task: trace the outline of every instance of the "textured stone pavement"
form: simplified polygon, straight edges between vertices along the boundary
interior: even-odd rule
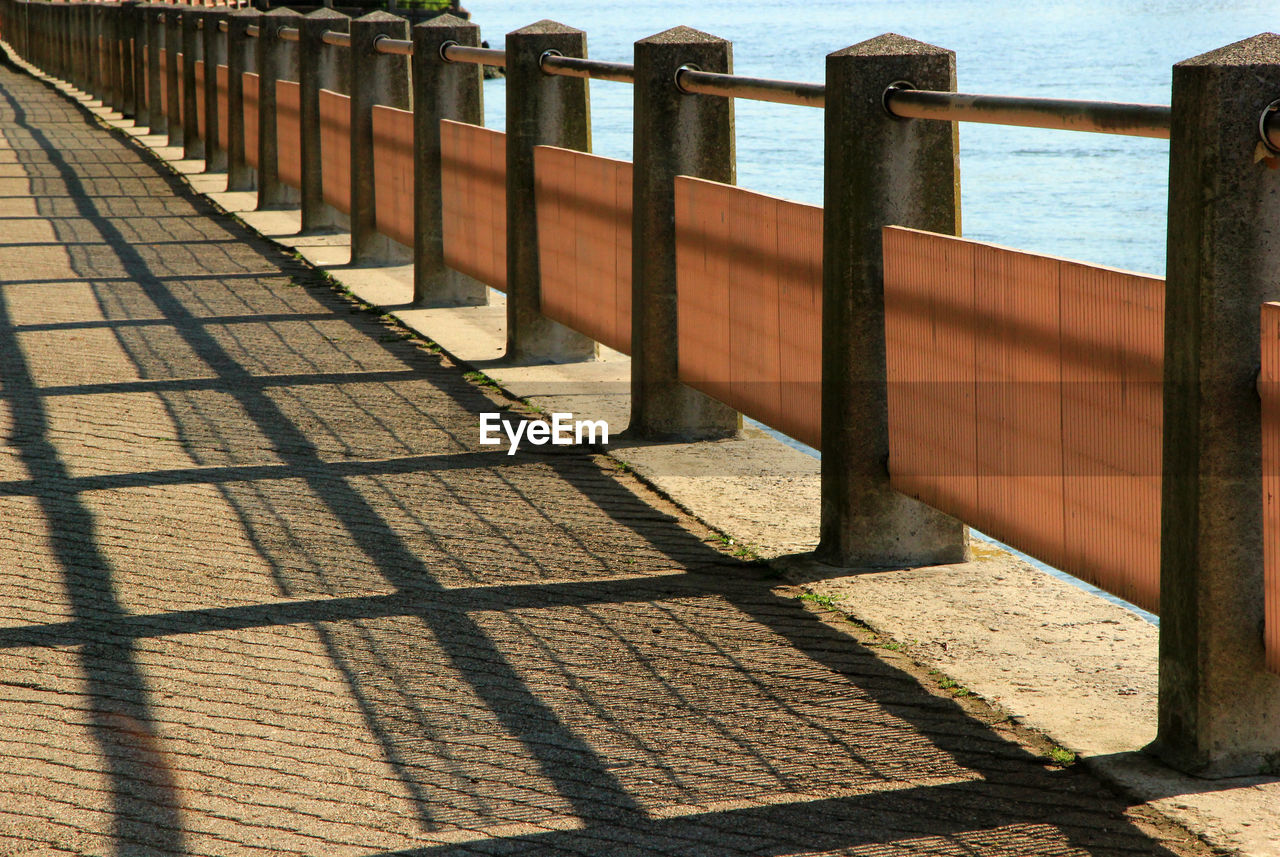
[[[1056,769],[995,726],[777,592],[759,570],[723,555],[710,535],[586,451],[517,455],[477,444],[477,413],[495,402],[440,357],[397,336],[304,269],[192,197],[175,179],[43,83],[0,67],[0,628],[0,854],[243,854],[890,855],[1166,854],[1200,850],[1150,826],[1081,769]]]

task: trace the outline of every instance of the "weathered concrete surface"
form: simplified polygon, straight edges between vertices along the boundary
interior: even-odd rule
[[[507,403],[465,381],[459,369],[343,299],[313,273],[197,200],[128,145],[91,126],[78,107],[31,79],[0,68],[0,215],[16,227],[0,243],[0,517],[0,756],[0,849],[69,854],[371,854],[418,847],[423,854],[1133,854],[1204,853],[1202,848],[1111,795],[1083,769],[1057,769],[981,706],[933,690],[909,664],[879,657],[851,625],[822,623],[786,590],[711,546],[712,534],[589,452],[513,455],[476,446],[476,412]]]

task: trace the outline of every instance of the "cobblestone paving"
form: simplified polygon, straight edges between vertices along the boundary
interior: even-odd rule
[[[760,570],[722,554],[708,533],[587,452],[514,455],[477,445],[477,413],[495,402],[441,357],[398,337],[303,268],[191,196],[168,174],[41,82],[0,67],[0,688],[0,854],[184,854],[889,855],[1171,854],[1199,848],[1150,825],[1080,769],[1057,769],[992,725],[778,592]]]

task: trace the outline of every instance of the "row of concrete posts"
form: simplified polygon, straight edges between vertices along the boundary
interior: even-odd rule
[[[1256,156],[1259,110],[1280,95],[1280,37],[1269,33],[1178,64],[1173,74],[1165,381],[1159,736],[1151,749],[1180,768],[1211,777],[1280,770],[1280,678],[1264,668],[1260,408],[1255,386],[1259,356],[1259,304],[1280,298],[1280,173]],[[2,36],[26,60],[81,89],[228,175],[229,190],[256,190],[261,207],[300,206],[303,231],[348,226],[354,263],[378,263],[393,249],[374,227],[372,106],[412,107],[415,114],[415,302],[426,306],[485,302],[486,289],[444,265],[439,120],[482,122],[480,67],[443,60],[442,44],[479,45],[479,28],[450,16],[415,25],[383,12],[352,19],[326,8],[307,15],[140,3],[58,3],[0,0]],[[886,86],[904,80],[921,89],[955,91],[955,55],[948,51],[889,34],[827,57],[824,242],[821,561],[844,567],[904,567],[959,561],[967,556],[967,531],[961,524],[890,489],[880,227],[893,224],[957,235],[959,226],[956,124],[891,118],[881,104]],[[731,43],[681,27],[635,43],[632,435],[645,439],[723,437],[739,430],[739,414],[678,382],[673,178],[682,174],[732,183],[735,170],[732,99],[684,94],[674,83],[678,67],[731,72]],[[535,144],[590,150],[587,81],[543,73],[542,55],[585,56],[586,34],[545,20],[506,36],[508,259],[508,357],[524,361],[590,359],[596,343],[541,316],[532,155]],[[348,223],[324,201],[321,182],[319,89],[351,95],[351,211]],[[275,80],[301,83],[301,191],[281,184],[275,121]],[[251,169],[245,153],[243,72],[260,74],[258,168]],[[193,59],[206,60],[204,138],[198,137],[195,110],[177,124],[179,86],[188,105],[197,103]],[[167,111],[160,106],[160,47],[187,57],[181,80],[170,62]],[[412,39],[412,58],[375,50],[380,38]],[[214,65],[228,65],[228,110],[219,114]],[[228,124],[225,151],[218,139],[223,114]]]

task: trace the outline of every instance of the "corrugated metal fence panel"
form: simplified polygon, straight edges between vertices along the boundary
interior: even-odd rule
[[[300,86],[297,82],[276,80],[277,107],[276,112],[277,150],[277,169],[280,182],[288,186],[301,189],[301,167]]]
[[[890,472],[892,485],[1040,559],[1153,611],[1158,610],[1160,476],[1162,435],[1163,283],[1160,279],[1011,250],[950,237],[891,227],[884,230],[885,318],[889,389]]]
[[[1280,303],[1266,303],[1261,306],[1261,369],[1259,391],[1262,401],[1262,448],[1263,498],[1265,631],[1266,663],[1272,671],[1280,673]]]
[[[259,106],[259,75],[247,72],[242,74],[243,80],[243,91],[242,89],[245,157],[246,163],[256,169],[258,165],[258,128]]]
[[[216,68],[218,130],[218,146],[225,153],[229,148],[229,127],[228,123],[229,109],[229,66],[219,64]]]
[[[535,148],[536,208],[541,268],[541,311],[546,315],[622,353],[631,353],[631,279],[632,167],[631,163],[560,148],[540,146]]]
[[[319,95],[319,106],[321,127],[322,193],[325,202],[344,213],[350,214],[351,177],[350,170],[350,97],[322,88]]]
[[[505,134],[478,126],[446,120],[441,121],[443,234],[445,264],[499,290],[506,290],[506,159]]]
[[[207,139],[206,119],[205,106],[206,102],[204,84],[205,65],[203,61],[196,61],[194,71],[196,91],[197,129],[197,136],[202,140]]]
[[[158,55],[160,88],[159,99],[159,103],[160,109],[163,115],[168,116],[168,77],[167,73],[168,59],[168,51],[164,49],[160,49]]]
[[[375,199],[375,219],[377,231],[409,247],[414,245],[414,135],[413,112],[379,105],[374,107],[372,113],[374,139]]]
[[[679,379],[754,418],[813,447],[821,446],[820,388],[821,376],[822,208],[787,201],[722,184],[681,176],[676,181]]]

